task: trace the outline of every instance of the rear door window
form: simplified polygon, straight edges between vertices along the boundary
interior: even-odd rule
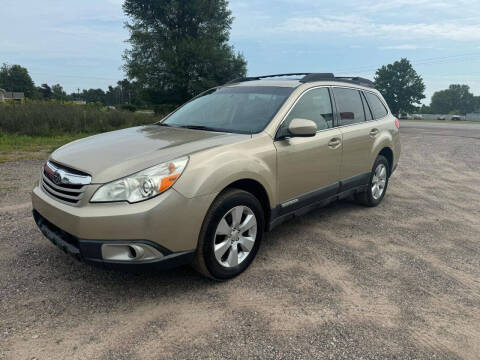
[[[372,111],[374,119],[379,119],[385,117],[388,113],[387,109],[386,108],[380,99],[374,94],[369,92],[364,92],[365,95]]]
[[[365,122],[365,116],[363,104],[360,96],[360,92],[356,89],[342,88],[333,88],[334,95],[338,113],[339,113],[340,126],[349,125],[358,123]]]

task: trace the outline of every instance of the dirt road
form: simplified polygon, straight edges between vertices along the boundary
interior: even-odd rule
[[[181,359],[185,358],[266,359],[359,359],[433,359],[480,359],[480,127],[427,127],[406,123],[402,130],[403,152],[399,168],[393,176],[384,202],[377,208],[363,208],[347,201],[334,204],[282,225],[267,235],[256,260],[248,271],[236,279],[223,283],[206,280],[187,267],[164,273],[133,275],[104,271],[78,263],[48,242],[34,226],[29,203],[29,191],[38,174],[42,162],[32,161],[0,164],[0,359]]]

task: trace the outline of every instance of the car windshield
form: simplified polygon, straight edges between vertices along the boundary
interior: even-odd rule
[[[271,120],[294,88],[288,87],[266,86],[233,86],[213,89],[188,102],[164,120],[158,125],[177,127],[183,127],[195,129],[241,133],[257,133],[263,130]]]

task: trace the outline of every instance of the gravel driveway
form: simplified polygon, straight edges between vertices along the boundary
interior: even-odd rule
[[[268,234],[254,263],[242,276],[224,283],[217,283],[203,278],[187,267],[164,273],[124,274],[92,268],[77,262],[60,251],[44,238],[33,223],[28,192],[39,175],[40,160],[0,164],[0,359],[181,359],[185,358],[266,359],[386,359],[479,359],[480,353],[480,126],[432,127],[402,122],[403,152],[399,167],[391,180],[386,198],[378,208],[364,208],[347,201],[336,203],[284,224]]]

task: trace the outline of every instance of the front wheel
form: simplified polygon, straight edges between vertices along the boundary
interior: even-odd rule
[[[368,187],[365,191],[356,194],[356,201],[366,206],[373,207],[378,205],[382,201],[387,189],[389,178],[389,164],[387,159],[383,156],[379,155],[376,160],[373,167],[370,175]]]
[[[210,208],[205,218],[199,238],[196,256],[193,265],[198,271],[207,276],[219,280],[225,280],[238,275],[248,267],[255,257],[264,234],[264,213],[261,205],[255,196],[245,191],[238,189],[229,189],[218,196]]]

